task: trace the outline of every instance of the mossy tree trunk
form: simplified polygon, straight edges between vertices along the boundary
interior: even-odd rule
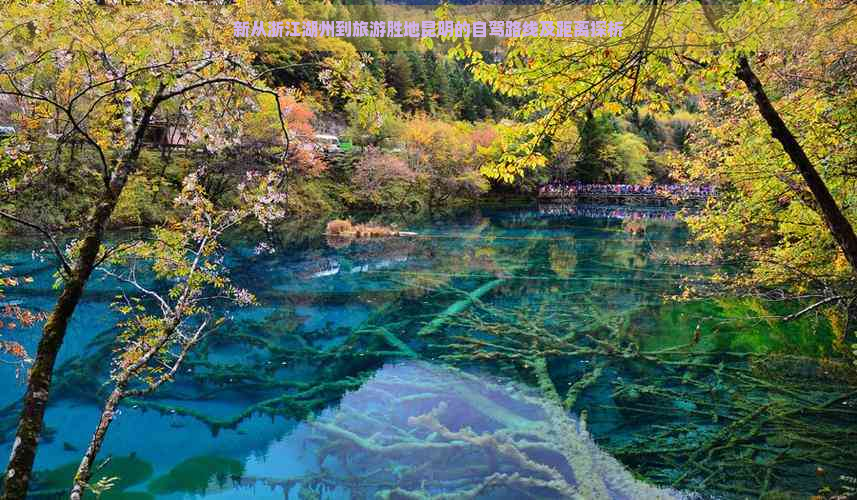
[[[43,330],[33,365],[29,373],[26,392],[11,455],[6,471],[3,500],[16,500],[26,498],[30,478],[39,438],[43,427],[43,418],[49,397],[54,366],[65,336],[68,324],[80,300],[87,282],[95,267],[105,228],[118,199],[118,192],[106,191],[88,222],[88,228],[73,270]]]
[[[857,236],[853,227],[837,204],[823,179],[794,135],[785,123],[771,101],[745,55],[740,55],[734,73],[744,84],[753,97],[760,114],[768,126],[772,135],[781,145],[809,188],[824,222],[849,264],[853,273],[857,274]],[[704,15],[711,29],[719,33],[723,32],[718,22],[736,6],[709,0],[699,0]]]
[[[77,258],[60,296],[44,327],[33,365],[29,373],[23,407],[6,472],[2,500],[22,500],[26,498],[45,412],[50,392],[54,366],[67,331],[68,324],[83,294],[85,286],[97,264],[98,255],[104,239],[104,231],[130,175],[136,170],[144,136],[155,110],[163,100],[159,91],[156,97],[145,109],[135,130],[129,147],[120,157],[119,163],[107,182],[94,210],[85,223],[84,235]]]
[[[80,500],[83,496],[85,488],[92,476],[92,466],[99,452],[106,434],[124,395],[124,383],[122,386],[118,385],[114,388],[103,409],[98,425],[75,476],[74,483],[70,496],[70,500]]]

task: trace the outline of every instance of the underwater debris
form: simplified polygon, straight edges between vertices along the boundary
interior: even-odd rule
[[[170,472],[151,481],[148,488],[149,492],[160,495],[179,493],[203,494],[210,490],[221,489],[230,485],[239,480],[244,471],[244,465],[240,462],[233,459],[215,456],[198,456],[186,460],[175,466]]]
[[[652,291],[662,288],[638,267],[615,268],[620,280],[594,280],[585,238],[546,243],[541,240],[512,240],[514,249],[475,253],[456,236],[452,252],[443,240],[432,238],[367,238],[342,255],[343,269],[360,268],[393,251],[419,256],[402,272],[372,274],[371,287],[361,280],[359,293],[326,286],[264,291],[265,302],[278,308],[264,317],[240,318],[227,335],[212,337],[196,352],[180,382],[152,399],[127,402],[135,408],[163,413],[178,422],[199,421],[213,432],[254,433],[250,418],[264,416],[280,420],[302,419],[337,404],[343,392],[355,389],[387,360],[407,358],[442,359],[465,366],[487,369],[536,386],[543,396],[587,417],[589,432],[601,449],[618,458],[638,477],[661,485],[700,491],[717,499],[778,498],[780,491],[804,499],[827,483],[837,489],[840,475],[857,469],[857,453],[846,444],[853,441],[857,411],[857,386],[842,360],[780,355],[764,351],[745,352],[749,342],[736,343],[706,327],[698,343],[690,345],[696,323],[677,319],[668,324],[651,302]],[[107,330],[92,343],[87,355],[66,361],[56,377],[62,398],[95,403],[114,332]],[[303,328],[294,306],[340,306],[357,302],[368,310],[369,317],[358,325]],[[325,469],[316,482],[308,475],[292,480],[302,498],[328,498],[330,485],[344,480]],[[284,486],[301,471],[268,469],[258,481]],[[671,316],[712,315],[711,304],[680,303]],[[766,323],[756,327],[744,321],[740,339],[753,335],[771,344],[772,330]],[[252,399],[235,398],[234,414],[210,410],[204,401],[225,399],[239,393]],[[439,497],[443,492],[389,488],[390,498]],[[510,475],[483,482],[482,497],[494,497],[501,481],[518,481]],[[498,278],[504,282],[483,294],[473,293]],[[244,352],[242,364],[222,353]],[[820,465],[827,471],[822,482],[815,473]],[[421,395],[397,400],[414,405]],[[616,245],[605,243],[603,251],[613,251]],[[418,335],[431,324],[431,335]],[[646,325],[656,318],[658,330]],[[436,418],[445,426],[445,413]],[[474,428],[477,437],[488,431]]]
[[[118,478],[110,489],[101,494],[101,500],[126,499],[155,499],[151,495],[141,492],[130,492],[125,490],[143,483],[152,477],[155,468],[149,463],[139,458],[134,454],[126,456],[116,456],[100,461],[98,470],[90,480],[93,484],[105,478]],[[33,486],[27,498],[42,499],[67,498],[72,483],[78,468],[79,462],[75,461],[57,468],[48,470],[36,471]],[[93,498],[90,494],[86,498]]]
[[[417,336],[426,336],[434,334],[457,315],[465,311],[474,303],[478,301],[485,295],[506,282],[506,279],[500,278],[488,282],[470,292],[464,292],[464,297],[449,306],[437,315],[418,332]]]
[[[632,334],[635,315],[644,309],[630,306],[622,311],[605,309],[583,300],[576,304],[548,299],[538,303],[507,307],[481,302],[449,321],[445,336],[434,341],[435,354],[443,360],[473,365],[474,360],[485,360],[498,367],[506,366],[538,387],[545,398],[563,404],[567,409],[590,413],[594,428],[606,418],[624,422],[622,434],[603,430],[592,433],[602,447],[641,477],[677,488],[687,488],[720,498],[759,498],[775,488],[810,491],[817,466],[824,466],[832,479],[857,467],[857,452],[842,444],[853,441],[853,419],[857,414],[857,387],[853,370],[843,361],[761,352],[723,352],[702,342],[651,350],[641,349],[646,337]]]
[[[582,423],[570,417],[559,405],[540,396],[537,390],[508,381],[420,361],[387,364],[359,389],[346,394],[338,407],[324,412],[316,419],[305,424],[278,446],[277,450],[307,450],[303,463],[313,463],[305,475],[286,479],[254,477],[251,470],[242,481],[245,485],[261,483],[289,490],[343,491],[355,498],[418,499],[485,498],[573,498],[598,499],[627,498],[666,499],[696,498],[697,495],[656,487],[637,480],[618,461],[597,447]]]

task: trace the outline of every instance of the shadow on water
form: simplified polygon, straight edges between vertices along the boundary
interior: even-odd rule
[[[824,315],[786,324],[769,319],[783,312],[759,301],[725,299],[683,303],[663,301],[687,277],[705,277],[714,268],[678,266],[664,254],[685,252],[686,229],[667,212],[577,207],[571,210],[546,207],[471,212],[406,226],[420,235],[329,246],[322,237],[302,234],[298,245],[251,245],[236,239],[227,257],[234,281],[258,295],[260,308],[225,312],[228,327],[205,340],[174,382],[149,399],[127,401],[109,434],[103,456],[113,456],[101,475],[118,475],[123,481],[103,498],[284,498],[360,498],[379,494],[394,498],[467,493],[479,499],[518,495],[556,499],[579,491],[586,498],[669,498],[681,490],[718,498],[809,496],[857,468],[857,451],[842,445],[857,438],[857,380],[836,351],[837,329]],[[98,280],[89,288],[64,344],[38,462],[37,497],[51,498],[68,486],[103,399],[116,318],[109,309],[116,285]],[[54,300],[49,267],[22,252],[8,251],[0,258],[36,280],[17,297],[37,309],[48,309]],[[0,411],[0,441],[8,448],[22,388],[2,371],[4,409]],[[18,331],[31,349],[37,333]]]

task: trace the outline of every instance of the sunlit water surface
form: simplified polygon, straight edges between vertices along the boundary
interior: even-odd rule
[[[857,437],[857,385],[837,360],[835,330],[823,314],[784,325],[769,318],[795,305],[728,299],[687,302],[665,301],[664,296],[679,293],[682,280],[708,276],[716,269],[676,264],[686,251],[686,230],[668,211],[612,208],[550,206],[502,210],[471,210],[458,215],[406,225],[419,236],[358,242],[326,241],[322,235],[260,252],[255,243],[232,242],[227,258],[234,281],[256,293],[260,307],[223,312],[230,320],[201,346],[174,383],[145,400],[127,402],[113,424],[100,457],[112,459],[97,475],[121,478],[102,498],[415,498],[419,495],[458,494],[478,498],[683,498],[697,493],[714,498],[742,498],[784,493],[806,498],[857,468],[857,451],[847,445]],[[46,422],[48,429],[39,450],[34,498],[61,497],[87,444],[109,385],[105,385],[117,315],[109,309],[117,285],[101,278],[91,284],[73,319],[61,354]],[[49,310],[56,298],[50,264],[33,258],[29,249],[9,247],[0,259],[35,282],[11,291],[7,300],[24,302],[33,310]],[[7,457],[23,389],[11,366],[0,365],[0,441]],[[33,352],[38,330],[17,329],[13,335]]]

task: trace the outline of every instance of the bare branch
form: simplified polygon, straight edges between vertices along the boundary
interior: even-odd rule
[[[145,389],[139,389],[127,391],[123,394],[123,397],[138,397],[152,392],[158,389],[165,382],[171,380],[183,362],[190,350],[202,339],[204,331],[209,321],[207,317],[191,337],[183,343],[182,349],[176,360],[172,364],[167,373],[159,377],[157,381],[148,385]]]
[[[786,321],[790,321],[798,318],[822,306],[831,302],[839,301],[847,297],[840,295],[836,296],[832,296],[817,302],[793,314],[784,317],[783,320]]]
[[[243,86],[258,93],[270,95],[274,97],[276,102],[281,129],[285,142],[285,149],[287,152],[290,146],[290,141],[278,93],[270,89],[259,87],[248,81],[232,77],[218,77],[203,80],[164,94],[159,98],[158,103],[186,93],[197,88],[222,83],[231,83]],[[285,161],[286,154],[283,158]]]
[[[127,277],[114,272],[108,269],[103,268],[99,268],[103,273],[114,278],[121,282],[129,284],[139,291],[155,299],[159,302],[162,312],[166,315],[172,314],[172,310],[161,295],[140,285],[136,279],[132,271],[130,275]]]
[[[47,237],[54,253],[60,262],[61,269],[65,274],[65,276],[71,276],[72,270],[68,262],[56,241],[50,232],[38,225],[27,221],[8,213],[4,211],[0,211],[0,216],[7,219],[35,230]]]

